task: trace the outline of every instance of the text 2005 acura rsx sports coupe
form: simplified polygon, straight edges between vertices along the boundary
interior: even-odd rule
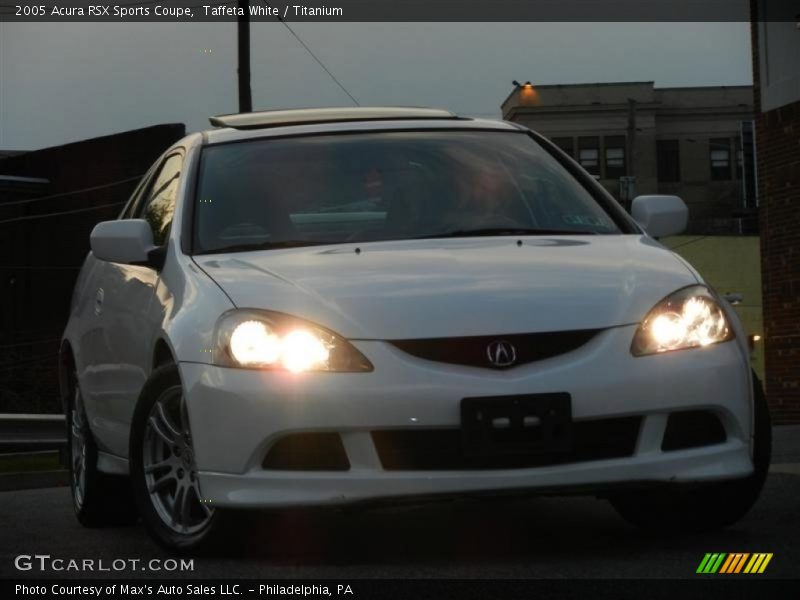
[[[81,523],[93,526],[142,519],[155,540],[174,550],[194,551],[218,538],[235,509],[325,506],[449,495],[561,492],[594,494],[609,499],[624,518],[642,527],[699,529],[726,526],[742,517],[758,497],[770,460],[770,425],[765,399],[750,369],[747,338],[734,311],[686,262],[654,240],[684,228],[688,210],[673,196],[642,196],[633,201],[631,218],[589,174],[547,140],[515,124],[463,118],[434,109],[362,108],[264,112],[213,118],[214,129],[186,137],[166,151],[142,180],[119,218],[94,227],[88,256],[77,281],[61,354],[63,398],[69,425],[74,508]]]

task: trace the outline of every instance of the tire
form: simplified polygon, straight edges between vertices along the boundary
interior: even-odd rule
[[[129,477],[101,473],[97,468],[98,449],[90,428],[77,379],[73,373],[74,391],[66,416],[70,485],[73,507],[78,521],[85,527],[97,527],[131,525],[137,521],[138,515],[132,496]]]
[[[129,458],[134,498],[147,531],[158,544],[176,554],[203,553],[226,545],[231,536],[229,517],[203,500],[196,474],[196,467],[183,390],[177,365],[167,364],[155,369],[144,386],[135,410],[131,429]]]
[[[687,490],[660,490],[625,494],[609,498],[612,505],[625,520],[642,529],[658,532],[700,532],[716,530],[733,524],[743,518],[757,500],[765,482],[769,469],[772,439],[771,424],[767,401],[760,382],[754,372],[753,377],[754,416],[754,445],[753,454],[754,472],[746,478],[705,485]]]

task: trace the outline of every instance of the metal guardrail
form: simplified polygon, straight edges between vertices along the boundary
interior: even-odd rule
[[[64,449],[66,442],[65,420],[64,415],[54,414],[0,414],[0,454],[43,451],[60,451]]]

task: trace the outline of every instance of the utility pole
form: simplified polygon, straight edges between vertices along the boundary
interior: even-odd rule
[[[251,77],[250,70],[250,29],[249,0],[237,0],[237,8],[240,8],[243,15],[237,17],[238,66],[237,72],[238,76],[238,85],[239,113],[252,112],[252,97],[250,81]]]
[[[627,129],[627,180],[628,184],[626,208],[630,211],[630,205],[635,195],[636,180],[635,176],[636,172],[636,135],[637,131],[636,124],[636,100],[632,98],[628,98]]]
[[[628,175],[635,176],[635,159],[636,137],[636,100],[629,97],[628,102],[627,129],[628,151],[629,160]]]

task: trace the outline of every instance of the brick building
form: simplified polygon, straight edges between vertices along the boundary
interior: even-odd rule
[[[676,194],[686,202],[690,210],[689,233],[712,234],[737,234],[755,232],[757,226],[752,143],[753,96],[752,86],[660,88],[649,82],[605,83],[556,85],[517,85],[502,104],[503,118],[523,124],[548,137],[599,179],[602,184],[627,207],[633,196],[641,194]]]
[[[792,14],[777,16],[774,11],[786,7],[771,0],[751,0],[751,27],[755,97],[757,161],[760,210],[764,326],[765,340],[766,387],[774,422],[800,423],[800,22],[800,15]]]

